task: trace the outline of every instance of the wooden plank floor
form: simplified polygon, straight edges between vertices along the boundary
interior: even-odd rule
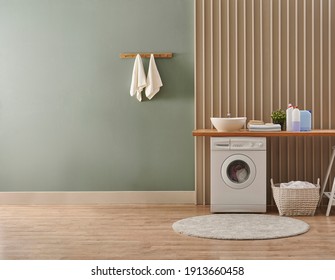
[[[267,240],[241,241],[215,240],[190,237],[175,233],[171,226],[177,220],[192,216],[209,214],[208,206],[178,205],[106,205],[104,206],[0,206],[0,259],[14,260],[21,259],[43,260],[48,259],[102,260],[111,259],[125,260],[156,259],[248,259],[303,259],[335,259],[335,211],[328,217],[324,216],[325,211],[319,211],[315,216],[295,217],[309,223],[311,229],[306,233],[295,237]]]

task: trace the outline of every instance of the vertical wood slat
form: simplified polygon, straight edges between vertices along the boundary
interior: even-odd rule
[[[197,10],[195,14],[196,38],[195,71],[196,111],[195,124],[196,128],[212,128],[209,118],[213,116],[224,116],[229,112],[240,115],[246,115],[248,120],[258,118],[267,122],[271,121],[270,112],[277,106],[286,108],[286,102],[291,102],[303,109],[312,109],[312,128],[335,128],[335,122],[332,110],[335,106],[335,99],[332,95],[332,81],[334,77],[334,66],[332,54],[334,46],[332,35],[334,28],[334,0],[218,0],[195,0]],[[293,137],[288,139],[274,139],[268,143],[273,150],[268,158],[270,176],[279,181],[309,178],[314,180],[322,177],[329,158],[331,146],[335,139],[298,139]],[[208,176],[209,141],[204,139],[196,142],[196,171],[201,174],[196,178],[197,190],[201,190],[200,200],[208,205]]]
[[[332,0],[329,0],[328,7],[328,91],[329,99],[328,106],[329,122],[329,127],[327,128],[331,128],[332,116],[332,96],[331,92],[332,82],[331,84],[332,76],[332,69],[331,65],[332,59],[332,43],[331,45],[332,37],[332,29],[331,22],[332,18],[331,16],[332,4]]]
[[[298,0],[295,0],[295,101],[299,106],[298,101],[298,84],[299,80],[298,73]]]
[[[269,62],[269,66],[268,70],[270,74],[270,87],[269,91],[270,95],[270,111],[273,111],[274,106],[273,105],[274,100],[273,95],[273,0],[269,0],[270,8],[269,14],[270,18],[270,25],[269,36],[270,40],[269,44],[270,48],[269,51],[270,55]],[[270,151],[271,157],[271,161],[275,158],[274,154],[276,149],[272,148],[275,146],[275,142],[276,138],[273,138],[271,141]],[[275,173],[274,172],[275,166],[277,164],[271,164],[270,166],[271,174]]]
[[[243,44],[243,60],[244,66],[243,64],[244,69],[243,74],[243,100],[244,104],[243,109],[243,115],[244,117],[247,113],[247,103],[246,84],[247,69],[246,60],[246,20],[246,0],[244,0],[243,5],[243,19],[244,17],[243,24],[243,39],[244,37]]]
[[[306,83],[307,83],[306,77],[307,73],[306,66],[306,62],[307,56],[306,58],[307,38],[306,28],[307,20],[307,16],[306,5],[307,5],[305,1],[303,1],[303,33],[304,37],[303,48],[303,83],[304,89],[303,87],[304,95],[304,100],[303,105],[304,103],[304,108],[306,108],[306,101],[307,97],[306,93],[307,87]]]
[[[202,53],[202,63],[203,67],[202,74],[202,86],[203,84],[202,93],[202,100],[203,104],[202,112],[201,117],[202,115],[202,120],[203,126],[206,126],[205,117],[206,119],[206,101],[205,97],[206,87],[206,78],[205,74],[206,60],[206,39],[205,32],[206,28],[205,19],[205,0],[203,0],[202,3]],[[205,160],[206,156],[206,152],[205,141],[202,141],[202,194],[202,205],[206,204],[205,200],[206,198],[206,170],[205,166],[206,162]]]
[[[278,69],[278,84],[279,102],[279,108],[282,108],[282,102],[281,104],[282,98],[282,92],[281,85],[282,81],[281,72],[281,58],[282,60],[281,53],[282,50],[281,45],[281,6],[281,1],[278,1]]]
[[[331,82],[332,78],[332,69],[331,65],[332,59],[332,48],[331,50],[332,44],[332,29],[331,22],[332,18],[331,16],[332,4],[332,0],[329,0],[328,3],[328,100],[329,98],[328,105],[328,112],[329,116],[328,123],[328,128],[331,128],[332,118],[332,96],[331,92],[332,84]],[[328,146],[329,151],[332,151],[331,139],[329,139]],[[330,158],[329,156],[328,161]],[[330,183],[329,186],[331,185]]]
[[[314,125],[315,121],[315,79],[315,0],[312,0],[312,55],[311,68],[312,74],[311,72],[312,78],[312,90],[311,88],[312,94],[312,122]]]
[[[298,62],[298,41],[299,37],[298,30],[298,21],[299,17],[298,4],[298,0],[295,0],[295,91],[296,99],[295,97],[296,105],[297,103],[300,107],[300,104],[298,104],[299,97],[298,93],[299,93],[299,76],[298,67],[299,69]],[[295,176],[297,179],[299,176],[299,172],[298,174],[299,168],[298,162],[296,159],[300,158],[299,157],[299,140],[297,137],[295,140],[296,149],[295,147]]]
[[[264,116],[264,95],[263,74],[264,76],[263,69],[263,0],[260,0],[259,8],[260,10],[260,29],[259,27],[260,35],[260,43],[259,41],[260,49],[260,95],[261,105],[260,103],[261,109],[261,116]],[[254,111],[255,104],[253,104],[253,109]],[[254,120],[254,115],[253,118]]]
[[[287,0],[287,4],[286,2],[287,8],[287,14],[286,12],[287,19],[287,23],[286,21],[287,27],[287,31],[286,29],[287,37],[287,43],[286,47],[287,59],[286,64],[287,62],[287,70],[286,68],[287,74],[287,101],[288,103],[292,102],[290,94],[290,1],[292,0]],[[291,163],[288,161],[286,166],[287,170],[286,170],[288,175],[290,172],[291,167]],[[288,152],[289,148],[289,143],[287,140],[287,147],[286,149]]]
[[[236,116],[240,115],[239,114],[238,108],[238,104],[239,100],[238,99],[239,95],[238,88],[238,49],[238,41],[239,43],[238,36],[238,1],[234,1],[235,4],[234,7],[235,16],[234,14],[235,26],[235,108]]]
[[[324,107],[323,103],[324,99],[323,88],[323,1],[320,1],[320,118],[322,121],[323,117],[323,107]],[[320,168],[323,169],[324,167],[323,161],[321,161]],[[321,154],[323,154],[324,153],[323,144],[321,147]],[[320,126],[322,130],[324,127],[323,123],[321,121]]]
[[[320,1],[320,100],[320,119],[322,119],[323,105],[323,8],[323,1]],[[321,129],[323,129],[324,128],[322,122],[321,125]]]
[[[274,100],[273,93],[273,0],[270,0],[270,51],[270,64],[269,68],[270,78],[270,91],[269,89],[270,97],[270,108],[272,112],[274,110],[273,101]]]
[[[221,5],[222,1],[219,1],[219,12],[220,10],[219,17],[219,30],[218,34],[219,38],[219,58],[218,56],[219,64],[219,70],[218,68],[219,73],[218,77],[220,77],[219,80],[219,93],[218,91],[219,97],[219,116],[222,117],[222,77],[222,7]]]
[[[287,95],[287,101],[290,102],[291,102],[290,97],[290,63],[289,65],[290,60],[289,56],[290,44],[289,46],[290,40],[290,18],[289,13],[290,9],[289,6],[290,0],[287,0],[286,6],[287,6],[286,16],[287,18],[287,23],[286,21],[287,27],[286,33],[287,39],[286,51],[287,53],[287,62],[286,60],[287,66],[286,70],[287,74]]]
[[[195,91],[194,112],[194,121],[195,128],[203,127],[200,121],[202,113],[202,106],[203,106],[201,98],[202,92],[201,76],[201,72],[204,67],[201,65],[202,61],[200,53],[203,42],[201,28],[203,26],[201,21],[202,17],[200,16],[203,9],[199,6],[203,3],[199,1],[195,1],[194,14],[194,34],[195,42],[194,65],[194,77],[195,75],[194,84]],[[198,204],[203,204],[203,188],[206,188],[203,184],[203,176],[205,176],[203,169],[203,159],[204,149],[202,143],[205,137],[197,137],[195,140],[195,180],[196,202]]]
[[[252,28],[251,26],[252,34],[251,36],[252,40],[252,59],[251,57],[252,63],[251,62],[252,66],[251,68],[252,70],[252,75],[251,79],[252,85],[252,119],[255,119],[255,6],[254,0],[252,0],[252,9],[251,14]]]
[[[211,79],[210,80],[210,115],[213,116],[214,110],[214,35],[215,37],[214,30],[214,22],[213,5],[213,1],[215,0],[210,0],[210,14],[211,18],[210,27],[210,75]]]
[[[230,43],[229,39],[230,35],[230,26],[229,22],[230,18],[229,5],[229,1],[231,0],[226,0],[227,6],[227,12],[226,16],[227,20],[227,42],[227,90],[226,94],[227,98],[227,113],[230,112],[231,108],[230,107],[230,68],[230,47],[229,43]]]

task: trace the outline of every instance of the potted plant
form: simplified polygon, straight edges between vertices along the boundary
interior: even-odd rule
[[[286,113],[283,109],[279,109],[277,110],[272,112],[271,117],[274,124],[280,124],[281,126],[281,130],[285,130],[286,122]]]

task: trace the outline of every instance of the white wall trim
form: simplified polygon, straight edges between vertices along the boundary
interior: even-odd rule
[[[138,191],[140,192],[132,191],[108,192],[100,191],[102,192],[0,192],[0,205],[16,205],[20,204],[27,205],[42,205],[49,204],[56,205],[58,204],[63,205],[96,204],[195,204],[195,191]]]

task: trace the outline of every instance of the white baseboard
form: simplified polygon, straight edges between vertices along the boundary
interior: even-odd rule
[[[116,192],[110,191],[112,192],[0,192],[0,205],[71,205],[94,204],[195,204],[195,191],[138,191],[140,192],[132,191]]]

